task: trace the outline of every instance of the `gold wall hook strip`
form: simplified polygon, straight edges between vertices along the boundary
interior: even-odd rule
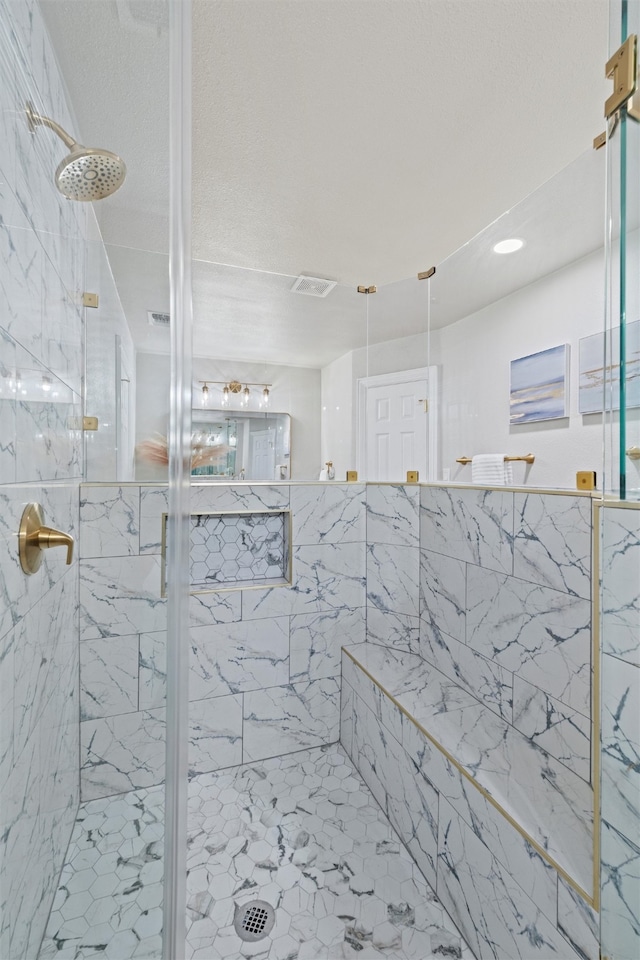
[[[35,574],[41,566],[44,550],[60,546],[66,547],[67,551],[66,564],[71,564],[73,556],[74,538],[70,535],[44,525],[44,516],[41,505],[37,503],[29,503],[23,512],[18,535],[20,564],[24,573],[28,575]]]

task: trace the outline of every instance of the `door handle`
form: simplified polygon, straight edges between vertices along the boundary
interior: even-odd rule
[[[44,525],[44,514],[40,504],[30,502],[25,509],[21,519],[18,537],[19,541],[19,553],[21,568],[26,575],[33,575],[41,566],[44,550],[61,546],[66,547],[67,551],[66,564],[70,565],[73,557],[74,539],[71,535],[54,529]]]

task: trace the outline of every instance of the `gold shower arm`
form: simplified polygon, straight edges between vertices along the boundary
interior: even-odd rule
[[[50,118],[41,115],[35,112],[32,102],[27,102],[26,109],[27,119],[30,131],[34,134],[36,126],[40,125],[45,126],[54,131],[70,150],[77,146],[77,142],[55,121]]]
[[[44,525],[44,518],[41,506],[36,503],[29,503],[24,511],[21,520],[19,532],[19,554],[22,571],[28,575],[34,574],[40,567],[44,550],[61,546],[66,547],[67,551],[66,563],[70,566],[73,556],[74,540],[72,536]]]
[[[523,461],[529,464],[533,464],[535,460],[535,456],[532,454],[528,454],[523,456],[504,456],[504,461],[506,462]],[[472,462],[472,458],[466,457],[457,458],[456,462],[461,464],[466,465]]]

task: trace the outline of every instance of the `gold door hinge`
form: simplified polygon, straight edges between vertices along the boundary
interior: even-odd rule
[[[346,482],[357,482],[358,478],[358,473],[354,470],[348,470],[346,473]]]
[[[605,77],[613,80],[614,90],[605,103],[605,118],[610,118],[628,101],[632,98],[637,86],[637,36],[632,33],[607,62],[605,70]]]
[[[82,301],[85,307],[97,308],[99,304],[99,296],[97,293],[85,292],[84,291]]]
[[[416,483],[420,482],[419,481],[419,472],[410,470],[406,474],[406,484]]]
[[[82,419],[82,429],[85,431],[98,431],[98,418],[91,416],[84,416]]]

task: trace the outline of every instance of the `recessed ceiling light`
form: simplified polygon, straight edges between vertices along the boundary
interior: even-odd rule
[[[524,245],[524,241],[517,238],[509,238],[511,239],[506,239],[497,243],[493,246],[493,252],[500,254],[506,254],[515,252],[521,249]]]

